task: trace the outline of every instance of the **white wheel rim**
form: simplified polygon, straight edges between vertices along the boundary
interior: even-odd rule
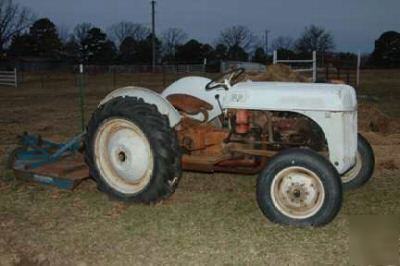
[[[114,118],[102,123],[97,132],[95,138],[94,149],[96,166],[99,171],[101,176],[107,183],[111,187],[119,192],[126,194],[134,194],[143,190],[150,181],[154,166],[152,150],[148,141],[143,131],[132,122],[124,119]]]
[[[325,191],[322,183],[319,177],[312,171],[302,167],[293,166],[285,169],[281,171],[275,176],[271,186],[271,196],[274,206],[284,215],[294,219],[306,219],[316,214],[321,208],[324,202],[325,196]]]
[[[361,155],[358,151],[357,154],[356,159],[356,163],[352,169],[346,173],[341,177],[342,181],[342,183],[348,183],[355,179],[361,170],[362,168],[362,160]]]

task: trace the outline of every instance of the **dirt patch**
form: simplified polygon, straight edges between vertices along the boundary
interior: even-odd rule
[[[19,255],[17,255],[15,260],[14,263],[15,266],[46,266],[51,265],[49,260],[45,255],[41,254],[37,255],[32,258],[30,255],[26,255],[22,253]]]
[[[390,170],[395,170],[399,169],[399,167],[396,163],[394,159],[390,159],[392,160],[387,160],[380,163],[379,163],[378,167],[383,169]]]
[[[376,105],[364,103],[359,105],[358,113],[359,121],[358,120],[359,130],[362,135],[367,138],[370,143],[373,147],[375,153],[376,165],[376,171],[397,171],[400,167],[400,155],[398,151],[400,144],[400,118],[391,117],[383,113]]]
[[[391,117],[388,116],[378,109],[377,105],[371,104],[367,104],[363,103],[365,104],[360,104],[358,109],[359,111],[359,129],[362,131],[367,131],[375,132],[383,134],[394,134],[400,132],[400,119]]]

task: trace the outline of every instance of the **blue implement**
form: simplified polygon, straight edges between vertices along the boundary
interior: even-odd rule
[[[82,155],[79,151],[81,146],[82,138],[85,133],[80,134],[70,139],[64,143],[57,143],[47,140],[43,140],[41,136],[25,133],[20,138],[20,142],[21,146],[13,152],[11,167],[18,178],[25,180],[47,185],[52,185],[62,189],[73,189],[83,180],[89,177],[89,171],[85,163]]]

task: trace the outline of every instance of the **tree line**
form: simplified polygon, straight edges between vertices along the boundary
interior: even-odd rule
[[[117,23],[104,30],[89,23],[82,23],[75,26],[71,32],[64,27],[58,27],[48,18],[36,19],[32,11],[19,5],[10,0],[0,0],[0,47],[3,59],[7,57],[37,57],[67,61],[73,63],[98,64],[149,64],[152,60],[152,35],[150,30],[146,25],[125,21]],[[198,40],[189,38],[188,34],[179,28],[170,28],[155,37],[158,63],[202,63],[205,58],[208,62],[224,60],[251,61],[265,64],[269,59],[265,45],[261,38],[252,33],[248,27],[240,25],[235,25],[222,30],[213,44],[203,43]],[[277,50],[280,58],[296,58],[308,55],[314,50],[320,55],[328,54],[335,49],[334,37],[330,32],[321,27],[312,25],[305,28],[298,39],[294,39],[288,36],[279,36],[271,42],[271,50]],[[400,34],[396,32],[387,32],[375,43],[376,47],[370,58],[370,63],[379,66],[400,66]],[[339,53],[339,57],[346,58],[352,58],[355,54]]]
[[[90,64],[108,64],[112,63],[129,64],[149,64],[152,59],[152,35],[149,29],[144,25],[123,21],[113,25],[106,31],[89,23],[78,24],[66,39],[60,36],[61,31],[49,18],[42,18],[33,22],[29,29],[12,37],[7,52],[8,56],[19,57],[35,57],[54,58]],[[264,46],[253,33],[245,26],[237,25],[222,30],[214,45],[203,43],[195,39],[189,39],[187,33],[178,28],[169,28],[156,37],[156,53],[160,63],[202,63],[204,59],[211,60],[225,60],[252,61],[264,63],[268,60]],[[306,28],[300,39],[295,42],[288,37],[279,37],[272,44],[273,49],[278,49],[283,56],[298,53],[309,53],[314,50],[324,52],[334,48],[333,37],[323,29],[313,25]]]

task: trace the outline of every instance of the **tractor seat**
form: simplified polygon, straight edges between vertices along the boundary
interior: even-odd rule
[[[206,102],[196,97],[190,95],[182,94],[173,94],[166,97],[169,102],[178,110],[188,114],[191,115],[195,115],[199,113],[203,113],[209,111],[213,109],[213,106]]]
[[[209,111],[213,109],[213,106],[206,102],[196,97],[190,95],[184,94],[173,94],[166,97],[169,102],[179,111],[184,113],[184,117],[186,113],[188,116],[195,115],[196,115],[200,113],[203,115],[203,123],[207,122],[209,117],[208,112]]]

